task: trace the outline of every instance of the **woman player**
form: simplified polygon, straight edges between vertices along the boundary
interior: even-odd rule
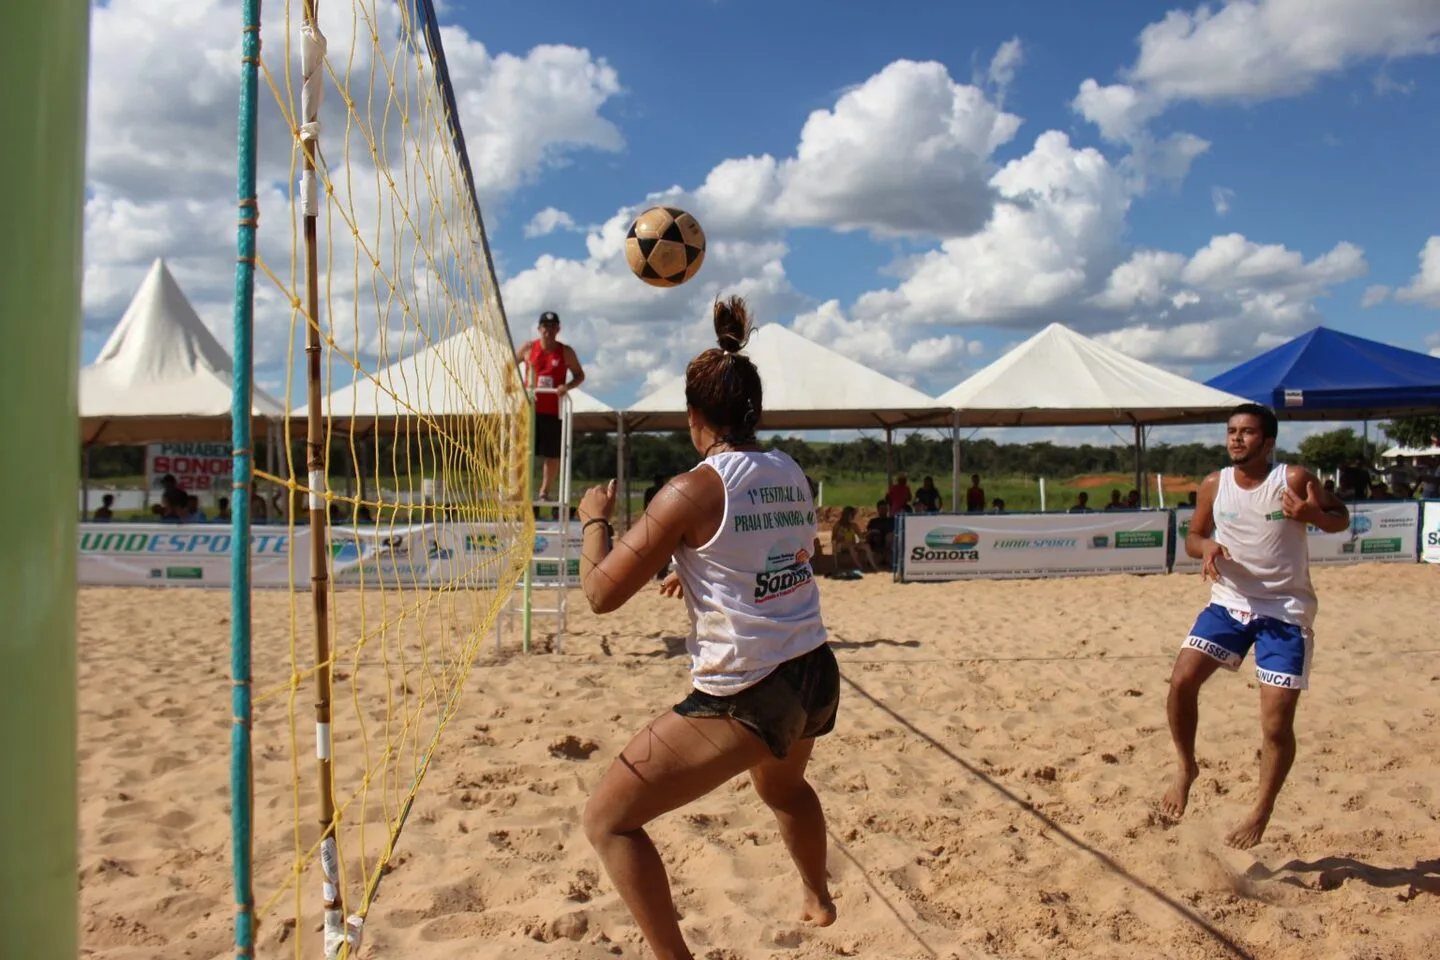
[[[658,960],[694,960],[682,937],[661,857],[643,828],[649,822],[704,795],[748,770],[758,795],[774,813],[783,840],[800,873],[803,889],[802,920],[819,925],[834,923],[835,911],[826,880],[827,833],[821,803],[804,775],[815,741],[834,727],[839,695],[839,672],[820,613],[819,595],[809,561],[817,525],[808,484],[801,468],[784,452],[760,450],[755,434],[762,412],[762,385],[756,366],[740,352],[748,339],[749,323],[743,299],[735,296],[713,308],[718,345],[693,358],[685,371],[689,432],[702,461],[695,469],[674,478],[655,496],[638,523],[611,547],[615,484],[588,489],[578,506],[583,528],[581,584],[592,609],[600,614],[619,608],[673,558],[675,571],[660,587],[662,594],[684,596],[693,624],[688,642],[693,690],[683,701],[654,718],[630,741],[597,786],[584,811],[584,830]]]

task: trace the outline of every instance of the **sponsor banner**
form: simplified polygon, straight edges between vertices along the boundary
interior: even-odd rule
[[[1175,538],[1172,565],[1172,571],[1180,573],[1200,573],[1202,566],[1201,561],[1186,554],[1185,543],[1194,509],[1188,506],[1173,508],[1175,523]]]
[[[1412,502],[1347,503],[1352,518],[1349,530],[1335,534],[1327,534],[1314,527],[1309,527],[1307,549],[1311,565],[1330,565],[1365,561],[1414,562],[1420,540],[1418,504]],[[1174,572],[1199,573],[1202,562],[1185,554],[1184,538],[1194,511],[1190,507],[1175,508],[1176,532],[1175,554],[1172,568]]]
[[[1419,543],[1420,505],[1414,501],[1348,503],[1352,522],[1348,530],[1337,534],[1327,534],[1313,527],[1309,527],[1308,552],[1312,566],[1366,561],[1415,562]]]
[[[406,527],[335,527],[330,529],[330,575],[336,587],[485,587],[494,585],[507,563],[503,551],[508,529],[492,524],[431,524]],[[86,585],[151,585],[224,587],[230,584],[231,526],[218,524],[147,524],[83,523],[79,525],[78,581]],[[310,529],[256,526],[251,532],[251,581],[256,588],[288,588],[293,583],[308,590],[311,549]],[[535,584],[557,585],[562,547],[558,529],[537,529],[534,546]],[[578,584],[581,537],[576,524],[569,533],[569,585]]]
[[[1421,559],[1427,563],[1440,563],[1440,500],[1426,500],[1422,504]]]
[[[567,575],[566,586],[578,588],[580,560],[583,539],[579,520],[569,522],[569,528],[562,551],[562,540],[558,524],[554,523],[537,525],[533,547],[532,562],[534,566],[533,583],[544,586],[559,585],[560,561],[563,553],[566,558]],[[498,528],[487,527],[493,540]]]
[[[87,585],[149,585],[221,587],[230,584],[230,556],[232,537],[230,525],[83,523],[79,525],[77,575],[79,583]],[[252,576],[257,586],[289,585],[289,558],[293,552],[308,557],[308,531],[299,528],[293,536],[287,528],[253,528],[250,548]],[[304,541],[304,552],[292,542]]]
[[[900,532],[900,581],[1066,576],[1114,573],[1166,573],[1170,513],[1163,511],[1124,511],[1065,514],[999,515],[905,515]]]
[[[495,524],[428,524],[401,528],[337,527],[331,530],[332,576],[338,586],[357,585],[399,587],[452,586],[474,588],[492,586],[508,564],[504,554],[510,531]],[[558,584],[562,545],[558,528],[537,528],[533,546],[534,584]],[[568,534],[569,574],[568,585],[578,585],[581,537],[576,523]]]
[[[233,459],[231,445],[224,443],[156,443],[145,446],[145,468],[147,484],[151,490],[160,490],[162,478],[169,474],[174,477],[179,487],[200,497],[230,496],[232,491]]]

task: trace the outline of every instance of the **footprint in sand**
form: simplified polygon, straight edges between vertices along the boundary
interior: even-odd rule
[[[83,885],[103,877],[113,876],[136,877],[134,869],[126,862],[106,857],[102,857],[95,862],[81,870],[79,874]]]
[[[408,929],[427,920],[426,911],[412,908],[393,908],[386,915],[386,922],[389,927],[401,930]]]
[[[151,777],[160,777],[170,772],[190,765],[190,761],[186,757],[176,754],[167,754],[158,758],[151,766]]]
[[[196,822],[196,816],[189,812],[177,809],[168,812],[160,817],[155,821],[158,825],[169,829],[184,830]]]
[[[577,911],[556,917],[550,921],[546,928],[545,933],[548,943],[562,938],[573,941],[579,941],[585,936],[589,929],[589,919],[587,914],[582,911]]]
[[[583,740],[573,735],[568,735],[550,744],[549,751],[552,756],[574,760],[586,760],[599,749],[598,745],[589,739]]]
[[[591,870],[581,869],[571,881],[566,892],[566,899],[574,902],[585,903],[593,899],[599,888],[599,878],[597,873]]]
[[[511,916],[463,912],[437,917],[422,928],[419,935],[421,940],[429,942],[439,942],[477,939],[510,933],[519,922],[518,918]]]
[[[125,819],[150,819],[153,809],[153,804],[146,801],[125,802],[107,809],[101,814],[101,819],[107,821]],[[121,799],[128,799],[125,794],[120,794]]]
[[[766,929],[762,935],[762,942],[769,946],[779,947],[785,949],[796,949],[803,945],[806,939],[805,931],[792,927],[771,927]]]
[[[127,738],[114,745],[111,751],[111,756],[116,759],[125,759],[146,754],[149,749],[149,744],[145,739],[137,736]]]

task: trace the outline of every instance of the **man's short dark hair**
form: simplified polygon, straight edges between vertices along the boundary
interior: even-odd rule
[[[1278,421],[1274,412],[1267,406],[1254,403],[1244,403],[1234,408],[1231,412],[1230,417],[1241,415],[1253,416],[1260,421],[1262,428],[1262,436],[1267,439],[1276,439],[1278,435]]]

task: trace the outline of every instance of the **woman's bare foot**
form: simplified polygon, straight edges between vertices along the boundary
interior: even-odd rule
[[[837,911],[833,901],[828,893],[817,893],[807,890],[805,894],[801,917],[802,921],[814,926],[828,926],[834,923],[837,917]]]
[[[1256,810],[1246,817],[1237,828],[1227,836],[1226,843],[1234,849],[1247,849],[1254,846],[1260,842],[1267,827],[1271,815],[1269,811]]]
[[[1193,765],[1176,772],[1169,788],[1159,803],[1160,813],[1173,819],[1178,819],[1182,817],[1188,805],[1188,796],[1192,785],[1199,773],[1198,766]]]

